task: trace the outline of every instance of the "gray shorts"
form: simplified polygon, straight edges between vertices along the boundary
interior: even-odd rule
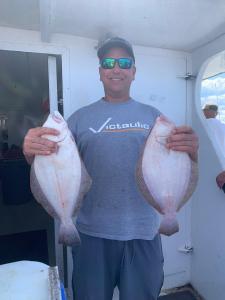
[[[112,300],[114,288],[118,285],[120,300],[157,300],[163,283],[164,274],[163,273],[163,258],[160,235],[158,235],[152,240],[140,240],[138,239],[126,241],[121,241],[99,238],[90,236],[80,233],[81,241],[81,246],[73,247],[73,284],[74,300]]]

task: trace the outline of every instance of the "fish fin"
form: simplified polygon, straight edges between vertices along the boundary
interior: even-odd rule
[[[53,218],[58,216],[54,209],[50,204],[47,198],[43,192],[38,181],[36,176],[34,167],[34,163],[32,163],[30,173],[30,185],[32,193],[37,202],[42,205],[43,208],[47,211],[49,215],[53,217]]]
[[[177,211],[187,202],[192,195],[196,188],[198,181],[198,176],[199,178],[198,171],[198,163],[190,159],[191,161],[191,172],[188,186],[185,194],[183,198],[178,207]]]
[[[92,180],[86,169],[84,164],[82,160],[81,161],[81,182],[79,191],[78,195],[77,202],[73,215],[76,215],[78,211],[79,211],[82,204],[82,201],[86,193],[87,193],[91,186],[92,182]]]
[[[179,231],[179,225],[177,221],[176,216],[175,214],[171,216],[172,215],[166,214],[168,215],[164,215],[163,219],[160,225],[159,232],[161,234],[167,235],[168,236],[172,236],[170,235],[174,234]]]
[[[67,245],[67,246],[78,245],[81,243],[80,237],[78,232],[75,226],[72,221],[67,223],[62,223],[60,224],[59,233],[59,243]]]
[[[148,203],[155,208],[158,212],[162,214],[163,212],[161,207],[160,206],[154,199],[145,182],[142,170],[142,159],[143,155],[141,155],[139,160],[137,164],[136,173],[136,179],[138,187],[143,196]]]

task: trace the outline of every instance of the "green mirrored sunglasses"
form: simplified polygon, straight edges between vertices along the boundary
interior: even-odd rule
[[[117,62],[119,66],[122,69],[130,69],[132,67],[133,63],[133,59],[131,58],[105,58],[101,60],[100,64],[103,69],[113,69],[115,66]]]

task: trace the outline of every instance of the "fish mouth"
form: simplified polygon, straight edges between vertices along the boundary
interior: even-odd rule
[[[63,122],[64,121],[61,115],[58,111],[54,111],[52,114],[52,118],[55,122],[59,124]]]

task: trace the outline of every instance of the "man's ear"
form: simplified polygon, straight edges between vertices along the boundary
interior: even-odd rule
[[[135,80],[136,68],[135,64],[133,67],[133,80]]]
[[[101,67],[99,67],[99,75],[100,81],[102,81],[101,74]]]

